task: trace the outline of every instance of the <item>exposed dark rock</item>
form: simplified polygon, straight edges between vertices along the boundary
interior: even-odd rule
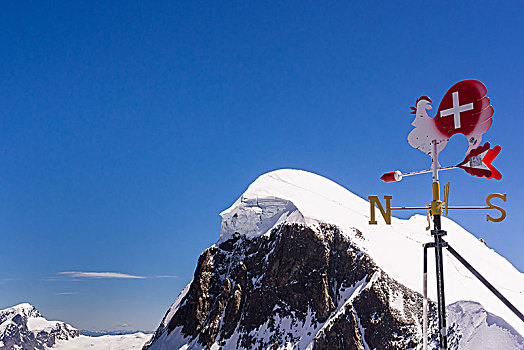
[[[334,317],[332,325],[324,330],[321,330],[315,338],[315,349],[320,350],[345,349],[365,349],[362,339],[362,336],[358,328],[358,325],[353,308],[350,306],[345,308],[343,312]]]
[[[369,256],[360,250],[334,226],[322,225],[317,229],[297,224],[284,224],[273,230],[270,234],[251,239],[235,234],[233,239],[207,249],[200,256],[193,280],[178,309],[167,323],[167,327],[160,326],[153,338],[144,348],[161,348],[161,342],[177,329],[181,336],[179,345],[188,344],[191,349],[210,348],[214,344],[227,348],[264,349],[281,347],[287,343],[301,349],[310,345],[314,349],[364,349],[365,344],[372,349],[408,349],[421,343],[421,296],[393,280],[377,267]],[[434,320],[434,305],[430,302],[430,314]]]

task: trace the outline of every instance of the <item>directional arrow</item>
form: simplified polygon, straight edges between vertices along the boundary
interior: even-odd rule
[[[471,151],[467,157],[460,163],[458,165],[438,168],[438,171],[454,169],[458,168],[463,169],[470,174],[479,177],[485,177],[489,179],[501,180],[502,174],[490,163],[497,157],[502,148],[498,145],[490,149],[490,143],[488,142],[483,145]],[[426,170],[403,173],[399,170],[386,173],[385,172],[380,179],[385,182],[396,182],[402,180],[403,177],[427,173],[429,173],[433,170]]]
[[[502,178],[502,174],[490,163],[497,157],[502,148],[498,145],[493,148],[490,148],[490,143],[488,142],[483,145],[471,151],[469,155],[465,158],[463,162],[459,163],[456,167],[463,169],[470,174],[479,177],[484,177],[491,179],[499,180]]]

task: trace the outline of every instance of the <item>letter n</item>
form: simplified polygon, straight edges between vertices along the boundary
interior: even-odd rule
[[[387,225],[391,225],[391,202],[392,196],[387,194],[384,198],[386,202],[386,209],[385,211],[378,197],[379,196],[368,196],[370,203],[370,218],[369,225],[375,225],[377,224],[375,212],[375,205],[377,206],[381,213]]]

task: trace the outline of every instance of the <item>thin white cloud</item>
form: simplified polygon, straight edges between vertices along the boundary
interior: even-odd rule
[[[156,275],[152,277],[156,278],[178,278],[178,276],[176,275]]]
[[[127,279],[144,279],[147,277],[121,273],[113,272],[89,272],[69,271],[59,272],[60,275],[64,275],[76,278],[106,278]]]
[[[74,295],[77,293],[71,292],[60,292],[56,293],[56,295]]]

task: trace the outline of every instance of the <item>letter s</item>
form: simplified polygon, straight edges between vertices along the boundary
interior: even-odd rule
[[[492,204],[491,201],[494,198],[499,198],[503,200],[505,202],[507,201],[507,197],[506,193],[502,195],[502,194],[498,193],[494,193],[489,195],[486,199],[486,203],[489,207],[489,209],[495,209],[500,211],[501,215],[499,218],[494,218],[487,214],[487,221],[498,222],[500,222],[504,220],[506,216],[506,211],[502,208],[498,206]]]

